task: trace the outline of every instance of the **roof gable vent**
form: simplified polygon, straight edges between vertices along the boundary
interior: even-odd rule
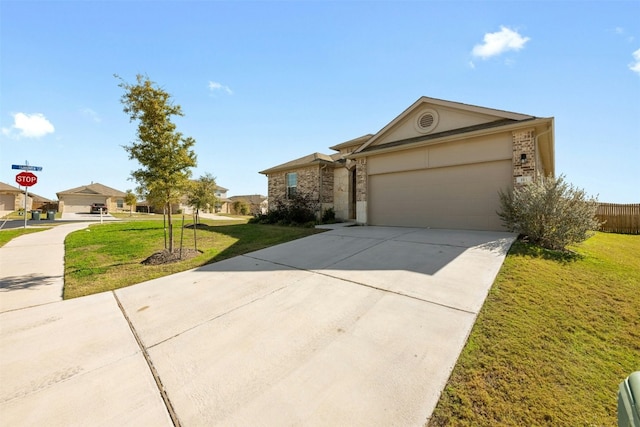
[[[432,131],[437,126],[439,117],[436,111],[432,109],[424,109],[417,115],[417,119],[414,123],[414,127],[416,131],[422,134],[426,134]]]

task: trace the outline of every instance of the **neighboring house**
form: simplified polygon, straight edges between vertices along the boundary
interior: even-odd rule
[[[554,175],[554,119],[538,117],[426,97],[421,97],[379,131],[330,147],[335,153],[331,155],[316,153],[261,171],[268,179],[268,203],[300,193],[306,193],[319,202],[322,210],[333,208],[338,219],[354,220],[359,224],[489,230],[502,230],[503,226],[496,212],[501,208],[498,193],[543,176]]]
[[[234,203],[238,201],[243,202],[248,206],[250,215],[266,214],[268,210],[268,198],[262,195],[239,195],[235,196],[229,197],[232,213],[239,214],[239,212],[236,212],[234,208]]]
[[[227,195],[228,189],[220,186],[216,186],[215,195],[217,199],[215,209],[215,213],[231,213],[231,202]]]
[[[218,186],[215,187],[214,194],[217,199],[216,205],[211,209],[208,210],[218,213],[230,213],[231,209],[230,205],[230,201],[227,197],[227,193],[228,189]],[[193,207],[188,205],[187,200],[187,196],[183,196],[180,202],[172,205],[172,213],[178,213],[193,214]],[[145,200],[138,202],[136,208],[137,212],[154,213],[162,213],[163,207],[154,206],[154,205]],[[205,213],[208,209],[201,209]]]
[[[0,211],[17,211],[25,208],[25,190],[0,182]],[[30,188],[27,194],[27,211],[35,209],[55,209],[55,202],[51,200],[31,192]]]
[[[129,207],[125,202],[126,193],[98,183],[92,183],[90,184],[59,192],[57,194],[59,201],[59,210],[63,213],[87,213],[91,212],[91,205],[95,203],[105,203],[109,212],[129,211]]]

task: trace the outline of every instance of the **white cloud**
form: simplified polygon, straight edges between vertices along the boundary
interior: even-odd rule
[[[209,81],[208,87],[209,89],[212,93],[221,90],[226,92],[227,94],[232,95],[233,91],[227,86],[223,85],[220,83],[212,81]]]
[[[634,60],[630,65],[629,63],[629,68],[633,71],[639,74],[640,74],[640,49],[639,49],[632,53]]]
[[[102,120],[98,113],[93,110],[90,108],[82,108],[80,111],[83,115],[87,117],[96,123],[100,123]]]
[[[517,51],[523,48],[524,46],[530,39],[529,37],[524,37],[517,32],[501,25],[500,31],[492,33],[485,34],[483,40],[483,44],[475,45],[472,51],[472,55],[483,59],[487,59],[491,57],[496,56],[508,51]]]
[[[23,137],[28,138],[39,138],[55,131],[55,129],[51,122],[45,118],[44,114],[38,113],[31,114],[17,113],[13,114],[14,124],[9,128],[2,128],[2,134],[11,137],[19,138]]]

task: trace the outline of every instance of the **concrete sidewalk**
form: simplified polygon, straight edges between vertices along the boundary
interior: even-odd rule
[[[67,234],[74,231],[86,228],[89,223],[75,223],[55,226],[48,230],[21,236],[12,240],[0,248],[0,312],[54,302],[61,301],[64,281],[64,240]]]
[[[185,426],[238,425],[423,425],[432,412],[507,251],[516,236],[508,233],[375,227],[341,228],[108,293],[0,313],[0,415],[8,425],[181,425]]]

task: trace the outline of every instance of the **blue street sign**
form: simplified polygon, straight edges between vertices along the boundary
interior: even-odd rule
[[[39,166],[23,165],[12,165],[12,169],[17,169],[27,171],[42,171],[43,168]]]

